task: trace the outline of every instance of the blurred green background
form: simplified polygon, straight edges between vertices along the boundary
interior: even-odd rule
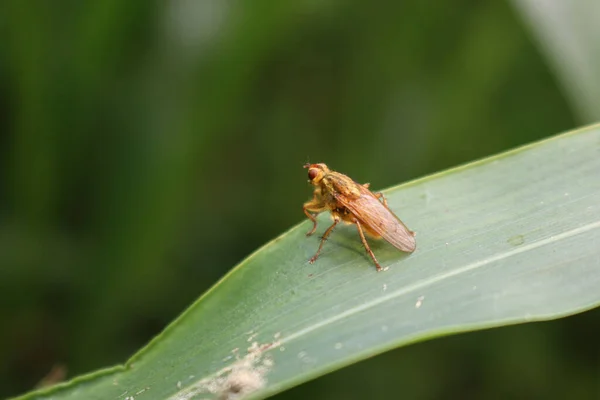
[[[267,241],[304,219],[300,205],[311,196],[302,163],[322,161],[360,181],[382,188],[521,145],[590,122],[590,116],[569,100],[568,86],[555,71],[513,3],[471,0],[372,2],[349,0],[241,1],[211,0],[129,1],[118,0],[45,2],[4,0],[0,8],[0,398],[31,390],[53,367],[62,366],[70,377],[124,361],[238,262]],[[277,396],[282,399],[313,397],[335,399],[383,398],[393,392],[412,399],[597,398],[600,394],[599,310],[559,321],[525,325],[440,339],[393,351],[334,373]]]

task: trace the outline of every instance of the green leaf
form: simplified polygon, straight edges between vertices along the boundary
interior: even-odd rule
[[[600,120],[600,81],[596,79],[598,68],[600,68],[600,42],[596,39],[600,34],[600,27],[597,20],[600,9],[600,2],[550,0],[511,0],[515,7],[532,33],[542,51],[546,56],[551,66],[560,80],[566,94],[581,120],[588,122]]]
[[[23,399],[167,399],[216,398],[225,393],[262,398],[392,348],[443,335],[517,323],[558,318],[600,305],[600,124],[396,187],[385,192],[390,206],[417,235],[417,251],[411,255],[402,254],[384,241],[370,241],[373,250],[387,271],[377,273],[361,245],[353,225],[336,229],[319,259],[313,266],[307,262],[318,246],[318,237],[304,237],[310,225],[306,222],[275,239],[243,261],[126,364],[80,378],[57,387],[27,395]],[[322,215],[318,233],[322,233],[330,221]],[[298,214],[303,199],[298,199]]]

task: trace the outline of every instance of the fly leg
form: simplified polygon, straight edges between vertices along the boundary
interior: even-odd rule
[[[316,253],[309,261],[310,264],[313,264],[315,262],[319,255],[326,240],[329,235],[340,221],[339,217],[335,216],[333,224],[326,230],[321,239],[321,240],[320,244]]]
[[[310,231],[306,233],[306,236],[311,236],[316,231],[317,225],[317,221],[315,215],[309,213],[306,207],[306,205],[303,209],[303,211],[308,218],[313,222],[313,227]]]
[[[354,219],[353,222],[355,223],[362,242],[366,250],[374,262],[377,270],[378,272],[382,270],[382,268],[378,262],[374,254],[370,248],[367,241],[360,223],[358,220]]]
[[[376,192],[378,193],[373,193],[377,199],[381,200],[386,208],[388,207],[387,200],[381,192]]]
[[[387,206],[387,201],[383,194],[384,193],[378,192],[374,193],[373,193],[377,199],[381,200],[386,208]],[[370,187],[370,183],[364,183],[362,186],[368,189]]]
[[[308,218],[313,222],[313,228],[305,236],[310,236],[316,231],[317,225],[316,215],[326,210],[327,209],[323,203],[319,195],[320,191],[316,190],[313,196],[313,199],[303,204],[303,211]],[[316,213],[311,215],[311,212]]]

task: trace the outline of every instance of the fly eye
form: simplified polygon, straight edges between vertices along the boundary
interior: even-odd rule
[[[314,168],[310,168],[308,172],[308,177],[311,181],[315,179],[318,174],[318,171]]]

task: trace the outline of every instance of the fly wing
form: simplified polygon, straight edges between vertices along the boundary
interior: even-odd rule
[[[360,196],[356,198],[351,199],[339,193],[334,194],[334,197],[348,209],[349,209],[356,218],[374,232],[381,236],[388,242],[400,250],[406,252],[413,252],[416,247],[415,239],[413,234],[391,210],[390,210],[366,188],[357,184],[360,191]]]

